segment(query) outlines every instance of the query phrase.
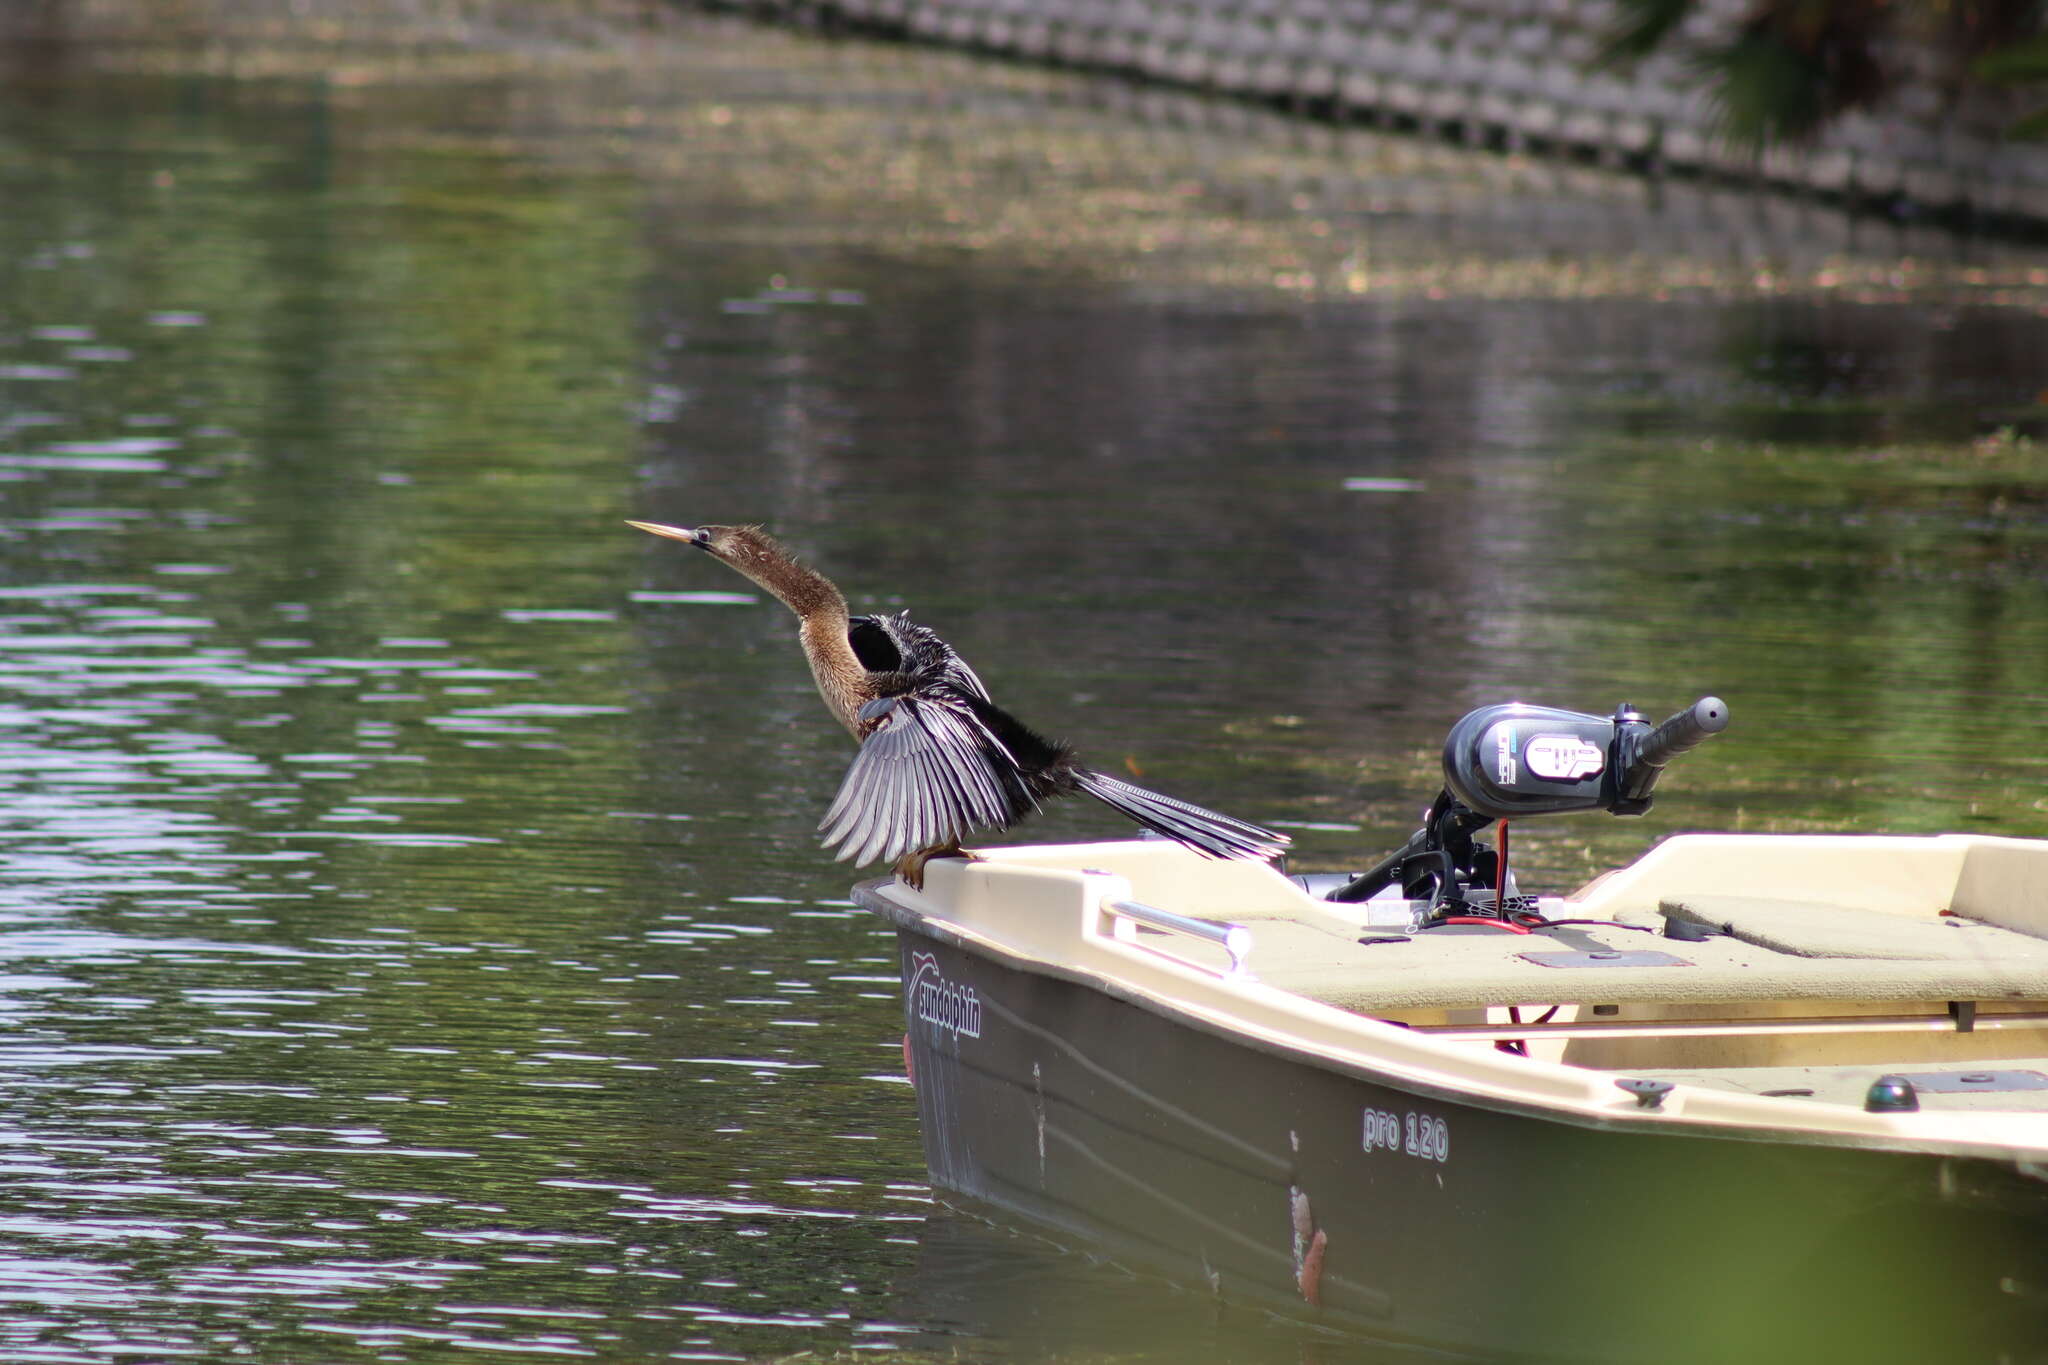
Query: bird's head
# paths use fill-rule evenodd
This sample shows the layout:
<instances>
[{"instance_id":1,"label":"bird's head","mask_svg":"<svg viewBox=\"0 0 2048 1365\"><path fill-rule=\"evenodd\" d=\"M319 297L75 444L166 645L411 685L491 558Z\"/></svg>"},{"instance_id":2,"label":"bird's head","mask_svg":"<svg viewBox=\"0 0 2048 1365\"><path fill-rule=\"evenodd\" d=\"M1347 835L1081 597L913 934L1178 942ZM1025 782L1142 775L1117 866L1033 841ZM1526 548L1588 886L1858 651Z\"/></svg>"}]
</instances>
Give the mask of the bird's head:
<instances>
[{"instance_id":1,"label":"bird's head","mask_svg":"<svg viewBox=\"0 0 2048 1365\"><path fill-rule=\"evenodd\" d=\"M743 571L751 564L759 565L791 558L786 550L757 526L707 525L691 528L628 519L627 524L652 534L690 544Z\"/></svg>"},{"instance_id":2,"label":"bird's head","mask_svg":"<svg viewBox=\"0 0 2048 1365\"><path fill-rule=\"evenodd\" d=\"M774 594L801 615L833 608L843 612L845 606L836 589L819 575L799 564L785 548L757 526L706 525L693 528L630 520L626 523L648 533L697 546Z\"/></svg>"}]
</instances>

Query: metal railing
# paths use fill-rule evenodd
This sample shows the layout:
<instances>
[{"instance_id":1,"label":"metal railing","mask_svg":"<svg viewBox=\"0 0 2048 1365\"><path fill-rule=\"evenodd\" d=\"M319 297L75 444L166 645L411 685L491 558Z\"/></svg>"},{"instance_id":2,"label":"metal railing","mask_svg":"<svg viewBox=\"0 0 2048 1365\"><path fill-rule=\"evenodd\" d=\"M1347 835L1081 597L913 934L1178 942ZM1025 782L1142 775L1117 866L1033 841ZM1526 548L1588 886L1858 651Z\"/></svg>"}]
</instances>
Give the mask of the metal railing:
<instances>
[{"instance_id":1,"label":"metal railing","mask_svg":"<svg viewBox=\"0 0 2048 1365\"><path fill-rule=\"evenodd\" d=\"M1106 901L1101 902L1104 910L1134 922L1167 932L1182 934L1221 946L1230 956L1230 976L1247 975L1246 961L1253 947L1253 936L1250 929L1241 925L1192 917L1132 900Z\"/></svg>"}]
</instances>

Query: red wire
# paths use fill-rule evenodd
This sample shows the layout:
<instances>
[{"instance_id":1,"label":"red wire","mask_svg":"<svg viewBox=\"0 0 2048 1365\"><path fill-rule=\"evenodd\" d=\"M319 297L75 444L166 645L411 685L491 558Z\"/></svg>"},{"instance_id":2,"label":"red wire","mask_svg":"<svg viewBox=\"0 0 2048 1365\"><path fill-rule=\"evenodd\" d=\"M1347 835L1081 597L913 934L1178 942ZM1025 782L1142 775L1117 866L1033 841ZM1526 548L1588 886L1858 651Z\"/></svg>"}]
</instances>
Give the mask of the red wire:
<instances>
[{"instance_id":1,"label":"red wire","mask_svg":"<svg viewBox=\"0 0 2048 1365\"><path fill-rule=\"evenodd\" d=\"M1487 925L1517 934L1528 935L1532 927L1517 923L1511 919L1505 905L1508 867L1508 851L1507 820L1500 820L1497 829L1496 910L1501 917L1475 916L1447 916L1435 922L1441 924L1458 924Z\"/></svg>"}]
</instances>

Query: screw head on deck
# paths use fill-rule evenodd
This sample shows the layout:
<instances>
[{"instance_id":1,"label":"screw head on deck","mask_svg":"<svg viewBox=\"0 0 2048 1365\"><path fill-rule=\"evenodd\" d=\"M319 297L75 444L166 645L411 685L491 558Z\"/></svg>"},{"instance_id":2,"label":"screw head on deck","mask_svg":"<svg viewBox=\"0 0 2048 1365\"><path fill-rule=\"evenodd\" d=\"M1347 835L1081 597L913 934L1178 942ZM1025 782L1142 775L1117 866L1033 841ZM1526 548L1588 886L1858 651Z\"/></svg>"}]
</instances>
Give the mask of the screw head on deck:
<instances>
[{"instance_id":1,"label":"screw head on deck","mask_svg":"<svg viewBox=\"0 0 2048 1365\"><path fill-rule=\"evenodd\" d=\"M1911 1112L1920 1109L1917 1091L1912 1082L1904 1076L1888 1074L1877 1078L1870 1086L1863 1107L1870 1112Z\"/></svg>"}]
</instances>

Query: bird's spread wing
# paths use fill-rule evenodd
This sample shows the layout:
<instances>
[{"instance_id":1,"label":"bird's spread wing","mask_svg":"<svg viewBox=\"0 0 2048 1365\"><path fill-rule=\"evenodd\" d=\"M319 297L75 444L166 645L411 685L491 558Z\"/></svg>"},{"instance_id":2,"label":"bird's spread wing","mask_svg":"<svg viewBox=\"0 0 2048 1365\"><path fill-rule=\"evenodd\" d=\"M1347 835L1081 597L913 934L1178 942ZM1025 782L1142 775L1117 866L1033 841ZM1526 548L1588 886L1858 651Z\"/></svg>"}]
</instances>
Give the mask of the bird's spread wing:
<instances>
[{"instance_id":1,"label":"bird's spread wing","mask_svg":"<svg viewBox=\"0 0 2048 1365\"><path fill-rule=\"evenodd\" d=\"M862 864L956 843L975 829L1008 826L1035 803L1016 773L1017 763L964 699L945 689L929 689L872 702L865 710L871 726L820 826L825 842L840 859Z\"/></svg>"}]
</instances>

